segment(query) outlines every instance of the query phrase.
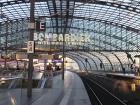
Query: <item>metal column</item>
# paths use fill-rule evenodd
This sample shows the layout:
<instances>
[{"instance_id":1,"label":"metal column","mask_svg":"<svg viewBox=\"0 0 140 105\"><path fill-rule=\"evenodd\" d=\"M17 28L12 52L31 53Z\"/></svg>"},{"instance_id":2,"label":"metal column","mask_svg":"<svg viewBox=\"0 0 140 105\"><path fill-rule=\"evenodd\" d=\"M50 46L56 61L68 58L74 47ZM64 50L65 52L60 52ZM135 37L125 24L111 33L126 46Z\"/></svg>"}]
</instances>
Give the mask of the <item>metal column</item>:
<instances>
[{"instance_id":1,"label":"metal column","mask_svg":"<svg viewBox=\"0 0 140 105\"><path fill-rule=\"evenodd\" d=\"M8 28L9 24L8 26L9 22L8 24L8 19L7 17L6 26L6 30L5 43L5 47L4 51L5 49L4 62L4 67L6 71L7 69L7 44L8 38L7 40L8 36Z\"/></svg>"},{"instance_id":2,"label":"metal column","mask_svg":"<svg viewBox=\"0 0 140 105\"><path fill-rule=\"evenodd\" d=\"M62 72L62 80L64 80L64 77L65 67L64 63L65 65L65 34L63 34L63 59Z\"/></svg>"},{"instance_id":3,"label":"metal column","mask_svg":"<svg viewBox=\"0 0 140 105\"><path fill-rule=\"evenodd\" d=\"M32 97L32 82L33 68L34 70L33 65L33 53L29 53L28 56L29 61L28 68L28 82L27 91L27 95L29 98ZM35 0L30 0L30 32L29 41L33 41L34 37L33 34L34 36L34 27L35 29L34 25L35 23L34 14ZM33 28L32 26L33 24Z\"/></svg>"}]
</instances>

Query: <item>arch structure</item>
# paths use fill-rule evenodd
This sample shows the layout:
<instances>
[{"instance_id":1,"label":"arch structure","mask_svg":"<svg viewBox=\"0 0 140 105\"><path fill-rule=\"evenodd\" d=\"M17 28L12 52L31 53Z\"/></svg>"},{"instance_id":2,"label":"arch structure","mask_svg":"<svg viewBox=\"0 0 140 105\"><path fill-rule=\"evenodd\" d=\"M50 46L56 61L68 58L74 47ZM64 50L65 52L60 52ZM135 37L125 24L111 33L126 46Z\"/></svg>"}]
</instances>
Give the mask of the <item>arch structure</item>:
<instances>
[{"instance_id":1,"label":"arch structure","mask_svg":"<svg viewBox=\"0 0 140 105\"><path fill-rule=\"evenodd\" d=\"M45 23L45 31L40 31L37 27L34 31L34 36L36 53L61 53L63 50L63 34L65 37L65 53L70 57L74 59L79 65L81 70L88 70L92 71L94 70L107 71L113 71L122 72L123 67L128 72L135 68L140 66L138 60L137 56L139 55L140 47L140 0L79 0L35 0L35 23L40 22ZM30 0L1 0L0 3L0 49L3 55L5 51L10 55L20 52L26 52L27 42L29 39L29 24L30 16Z\"/></svg>"}]
</instances>

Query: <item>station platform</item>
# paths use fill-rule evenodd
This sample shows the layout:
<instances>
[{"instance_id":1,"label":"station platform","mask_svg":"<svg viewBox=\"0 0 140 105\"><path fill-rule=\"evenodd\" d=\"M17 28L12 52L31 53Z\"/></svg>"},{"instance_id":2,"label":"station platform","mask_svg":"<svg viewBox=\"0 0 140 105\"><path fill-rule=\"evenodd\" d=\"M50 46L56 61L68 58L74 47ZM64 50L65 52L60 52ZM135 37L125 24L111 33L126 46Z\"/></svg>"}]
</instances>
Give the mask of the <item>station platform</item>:
<instances>
[{"instance_id":1,"label":"station platform","mask_svg":"<svg viewBox=\"0 0 140 105\"><path fill-rule=\"evenodd\" d=\"M106 73L106 76L111 77L113 77L125 79L133 79L140 80L140 76L137 76L133 74L129 74L125 73L126 74L120 73Z\"/></svg>"},{"instance_id":2,"label":"station platform","mask_svg":"<svg viewBox=\"0 0 140 105\"><path fill-rule=\"evenodd\" d=\"M0 89L0 105L91 105L90 100L87 93L83 83L79 76L76 76L78 75L71 72L67 71L65 71L65 78L64 82L61 78L63 77L60 75L53 77L52 82L52 87L42 89L36 88L31 91L33 91L32 98L27 98L27 89L14 89L6 90Z\"/></svg>"},{"instance_id":3,"label":"station platform","mask_svg":"<svg viewBox=\"0 0 140 105\"><path fill-rule=\"evenodd\" d=\"M140 80L140 76L138 76L133 73L127 73L123 74L125 73L116 72L112 72L100 71L95 71L89 74L92 74L100 76L105 76L114 78L119 79L128 79L132 80L132 79L136 80Z\"/></svg>"}]
</instances>

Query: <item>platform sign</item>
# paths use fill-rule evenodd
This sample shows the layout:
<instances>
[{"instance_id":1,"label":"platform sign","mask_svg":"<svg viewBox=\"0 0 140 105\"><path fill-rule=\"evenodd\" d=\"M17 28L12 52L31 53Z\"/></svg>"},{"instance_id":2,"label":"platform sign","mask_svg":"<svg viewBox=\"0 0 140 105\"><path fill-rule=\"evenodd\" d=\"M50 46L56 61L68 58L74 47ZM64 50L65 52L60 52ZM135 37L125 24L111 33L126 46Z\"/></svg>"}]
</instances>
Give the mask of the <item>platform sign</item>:
<instances>
[{"instance_id":1,"label":"platform sign","mask_svg":"<svg viewBox=\"0 0 140 105\"><path fill-rule=\"evenodd\" d=\"M45 32L46 30L46 24L45 20L40 20L36 21L36 31L39 32Z\"/></svg>"},{"instance_id":2,"label":"platform sign","mask_svg":"<svg viewBox=\"0 0 140 105\"><path fill-rule=\"evenodd\" d=\"M34 53L35 46L34 45L34 41L28 41L27 46L27 53Z\"/></svg>"}]
</instances>

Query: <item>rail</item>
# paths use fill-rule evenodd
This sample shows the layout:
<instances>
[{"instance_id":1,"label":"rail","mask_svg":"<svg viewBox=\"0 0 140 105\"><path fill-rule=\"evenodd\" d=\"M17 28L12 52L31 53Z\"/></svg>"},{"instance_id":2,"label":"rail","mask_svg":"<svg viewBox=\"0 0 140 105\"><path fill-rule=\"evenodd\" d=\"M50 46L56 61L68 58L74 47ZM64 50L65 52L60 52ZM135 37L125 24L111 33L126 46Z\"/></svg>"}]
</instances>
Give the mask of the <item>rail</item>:
<instances>
[{"instance_id":1,"label":"rail","mask_svg":"<svg viewBox=\"0 0 140 105\"><path fill-rule=\"evenodd\" d=\"M88 93L90 97L92 103L94 104L95 102L96 101L92 102L92 101L94 97L95 97L98 104L96 105L103 105L101 104L106 105L126 105L126 103L125 103L120 99L107 90L106 88L102 86L91 78L86 76L81 76L82 79L85 85L87 90L91 90L89 91L88 92Z\"/></svg>"}]
</instances>

